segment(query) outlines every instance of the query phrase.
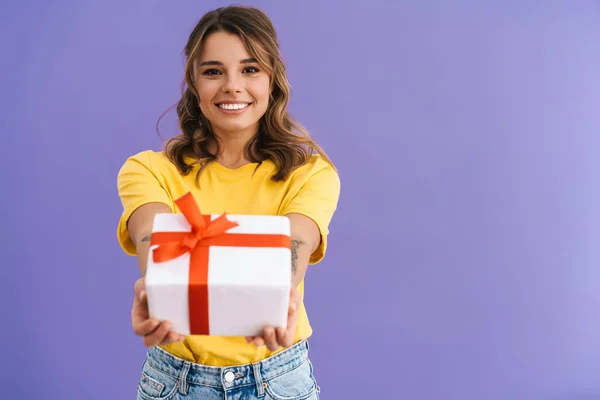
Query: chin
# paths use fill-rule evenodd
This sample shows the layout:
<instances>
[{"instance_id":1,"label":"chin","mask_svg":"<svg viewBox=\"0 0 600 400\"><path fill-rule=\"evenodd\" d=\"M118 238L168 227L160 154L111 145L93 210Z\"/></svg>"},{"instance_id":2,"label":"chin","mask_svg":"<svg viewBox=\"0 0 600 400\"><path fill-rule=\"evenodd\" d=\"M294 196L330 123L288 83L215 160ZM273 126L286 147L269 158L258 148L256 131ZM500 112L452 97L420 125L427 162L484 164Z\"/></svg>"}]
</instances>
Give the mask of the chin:
<instances>
[{"instance_id":1,"label":"chin","mask_svg":"<svg viewBox=\"0 0 600 400\"><path fill-rule=\"evenodd\" d=\"M251 124L233 124L231 123L219 124L215 127L219 130L230 133L234 133L248 131L248 130L257 129L258 125L258 122Z\"/></svg>"}]
</instances>

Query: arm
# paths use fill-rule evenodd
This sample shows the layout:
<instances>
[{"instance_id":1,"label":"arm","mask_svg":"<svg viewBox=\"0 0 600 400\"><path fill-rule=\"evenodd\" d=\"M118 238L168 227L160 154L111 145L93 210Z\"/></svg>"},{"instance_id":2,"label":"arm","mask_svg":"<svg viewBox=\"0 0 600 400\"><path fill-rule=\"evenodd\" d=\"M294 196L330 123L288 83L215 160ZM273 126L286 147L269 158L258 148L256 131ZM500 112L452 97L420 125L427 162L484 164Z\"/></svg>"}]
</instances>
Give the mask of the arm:
<instances>
[{"instance_id":1,"label":"arm","mask_svg":"<svg viewBox=\"0 0 600 400\"><path fill-rule=\"evenodd\" d=\"M165 204L153 202L141 206L133 212L127 224L128 231L133 243L135 244L138 264L139 269L142 276L145 276L153 222L154 216L158 213L171 213L170 207Z\"/></svg>"},{"instance_id":2,"label":"arm","mask_svg":"<svg viewBox=\"0 0 600 400\"><path fill-rule=\"evenodd\" d=\"M313 220L301 214L295 213L291 213L286 215L290 219L291 229L291 244L292 266L292 287L296 288L305 276L309 263L311 255L318 247L320 244L321 237L319 229Z\"/></svg>"},{"instance_id":3,"label":"arm","mask_svg":"<svg viewBox=\"0 0 600 400\"><path fill-rule=\"evenodd\" d=\"M119 196L123 205L123 212L119 221L117 234L119 242L125 253L136 257L141 276L134 284L134 298L131 312L133 329L135 333L143 338L143 342L148 348L161 343L166 344L176 341L183 341L184 337L171 332L171 324L167 321L159 321L149 317L147 298L145 291L145 277L150 240L154 217L158 213L172 213L171 203L169 194L152 168L152 152L143 152L129 158L121 168L118 174L117 181Z\"/></svg>"}]
</instances>

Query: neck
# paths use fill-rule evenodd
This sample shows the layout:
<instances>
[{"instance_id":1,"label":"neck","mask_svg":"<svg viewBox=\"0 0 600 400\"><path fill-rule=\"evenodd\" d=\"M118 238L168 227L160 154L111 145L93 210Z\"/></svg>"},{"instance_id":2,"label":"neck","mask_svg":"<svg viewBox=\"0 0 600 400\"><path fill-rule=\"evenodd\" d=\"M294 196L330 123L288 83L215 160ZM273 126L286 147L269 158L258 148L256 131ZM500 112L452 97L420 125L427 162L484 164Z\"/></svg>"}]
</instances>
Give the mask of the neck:
<instances>
[{"instance_id":1,"label":"neck","mask_svg":"<svg viewBox=\"0 0 600 400\"><path fill-rule=\"evenodd\" d=\"M246 133L231 134L229 133L214 133L217 139L220 152L216 156L216 161L225 166L231 168L236 168L244 165L250 163L245 154L246 146L254 134ZM211 151L216 151L216 142L212 147Z\"/></svg>"}]
</instances>

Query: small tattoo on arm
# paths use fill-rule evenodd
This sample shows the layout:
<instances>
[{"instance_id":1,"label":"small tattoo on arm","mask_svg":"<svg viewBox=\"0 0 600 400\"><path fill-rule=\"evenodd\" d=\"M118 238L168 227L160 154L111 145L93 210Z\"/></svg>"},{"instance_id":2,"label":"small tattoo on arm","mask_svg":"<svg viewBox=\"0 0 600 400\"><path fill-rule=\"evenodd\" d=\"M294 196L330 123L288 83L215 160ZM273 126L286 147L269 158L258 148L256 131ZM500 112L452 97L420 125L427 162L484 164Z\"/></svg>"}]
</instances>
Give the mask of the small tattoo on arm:
<instances>
[{"instance_id":1,"label":"small tattoo on arm","mask_svg":"<svg viewBox=\"0 0 600 400\"><path fill-rule=\"evenodd\" d=\"M148 235L144 237L140 240L143 242L147 241L151 241L151 235Z\"/></svg>"},{"instance_id":2,"label":"small tattoo on arm","mask_svg":"<svg viewBox=\"0 0 600 400\"><path fill-rule=\"evenodd\" d=\"M298 250L299 246L304 244L305 243L299 240L292 240L291 243L292 268L292 272L294 275L297 271L298 265Z\"/></svg>"}]
</instances>

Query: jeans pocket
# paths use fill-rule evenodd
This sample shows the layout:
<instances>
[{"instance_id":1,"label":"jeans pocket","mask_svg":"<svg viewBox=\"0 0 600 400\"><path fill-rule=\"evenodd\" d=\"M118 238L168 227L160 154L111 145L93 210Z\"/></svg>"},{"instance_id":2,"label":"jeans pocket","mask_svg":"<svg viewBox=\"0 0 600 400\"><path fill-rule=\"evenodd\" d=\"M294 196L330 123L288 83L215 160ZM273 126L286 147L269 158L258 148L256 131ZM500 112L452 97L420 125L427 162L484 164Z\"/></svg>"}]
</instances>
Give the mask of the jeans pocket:
<instances>
[{"instance_id":1,"label":"jeans pocket","mask_svg":"<svg viewBox=\"0 0 600 400\"><path fill-rule=\"evenodd\" d=\"M299 400L318 399L319 388L313 375L312 365L308 359L295 369L294 369L276 377L265 381L265 389L268 397L275 400Z\"/></svg>"},{"instance_id":2,"label":"jeans pocket","mask_svg":"<svg viewBox=\"0 0 600 400\"><path fill-rule=\"evenodd\" d=\"M168 400L172 399L177 395L178 391L179 380L172 376L164 373L154 368L145 362L138 385L137 394L138 392L138 400Z\"/></svg>"}]
</instances>

